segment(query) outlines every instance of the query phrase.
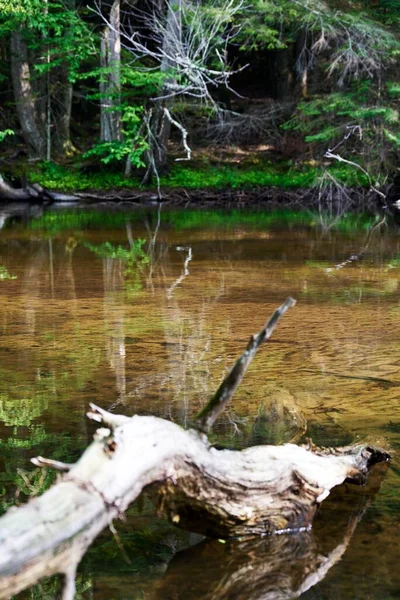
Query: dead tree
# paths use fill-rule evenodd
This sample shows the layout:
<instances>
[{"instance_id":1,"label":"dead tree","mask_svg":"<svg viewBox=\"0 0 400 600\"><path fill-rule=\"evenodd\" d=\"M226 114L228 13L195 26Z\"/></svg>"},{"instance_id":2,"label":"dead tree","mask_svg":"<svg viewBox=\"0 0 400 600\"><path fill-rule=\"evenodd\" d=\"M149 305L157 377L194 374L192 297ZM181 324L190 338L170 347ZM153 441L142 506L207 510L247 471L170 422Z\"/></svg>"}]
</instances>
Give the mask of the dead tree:
<instances>
[{"instance_id":1,"label":"dead tree","mask_svg":"<svg viewBox=\"0 0 400 600\"><path fill-rule=\"evenodd\" d=\"M88 417L102 425L95 434L94 440L76 464L70 465L38 457L32 460L35 465L53 467L66 473L62 478L40 497L32 500L23 507L10 509L0 520L0 599L5 599L30 586L43 577L58 573L65 574L64 600L74 598L76 568L86 550L100 531L123 513L145 488L152 489L159 507L175 525L212 537L225 538L233 536L262 536L309 528L317 507L328 496L331 489L345 481L364 482L369 469L374 463L389 460L389 455L381 450L362 445L333 449L323 449L308 445L257 446L242 451L218 450L210 445L206 434L231 398L260 345L270 337L279 319L296 302L289 297L275 312L259 334L251 337L247 347L206 407L201 411L191 429L185 430L176 424L156 417L114 415L92 404Z\"/></svg>"}]
</instances>

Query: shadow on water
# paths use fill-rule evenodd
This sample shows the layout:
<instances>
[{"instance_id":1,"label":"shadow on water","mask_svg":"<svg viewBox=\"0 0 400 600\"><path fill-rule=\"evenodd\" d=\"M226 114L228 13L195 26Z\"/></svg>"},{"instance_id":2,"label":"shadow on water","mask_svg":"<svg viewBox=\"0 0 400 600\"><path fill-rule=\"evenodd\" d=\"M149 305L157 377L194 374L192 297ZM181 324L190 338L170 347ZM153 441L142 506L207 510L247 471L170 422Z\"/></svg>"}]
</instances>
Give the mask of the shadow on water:
<instances>
[{"instance_id":1,"label":"shadow on water","mask_svg":"<svg viewBox=\"0 0 400 600\"><path fill-rule=\"evenodd\" d=\"M228 541L223 543L219 541L204 541L200 544L177 554L172 560L164 577L158 582L154 600L169 599L233 600L240 597L249 600L287 600L301 596L322 582L329 572L342 558L366 509L379 489L386 467L375 469L366 488L360 491L351 486L352 490L340 489L321 509L313 530L292 534L281 535L260 539Z\"/></svg>"}]
</instances>

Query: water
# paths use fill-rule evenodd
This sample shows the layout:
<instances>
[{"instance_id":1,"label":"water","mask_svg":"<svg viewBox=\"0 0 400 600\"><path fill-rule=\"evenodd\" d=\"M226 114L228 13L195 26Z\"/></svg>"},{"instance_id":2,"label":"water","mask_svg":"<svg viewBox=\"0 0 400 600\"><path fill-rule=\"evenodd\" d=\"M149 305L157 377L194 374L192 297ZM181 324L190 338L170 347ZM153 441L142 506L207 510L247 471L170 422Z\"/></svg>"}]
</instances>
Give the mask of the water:
<instances>
[{"instance_id":1,"label":"water","mask_svg":"<svg viewBox=\"0 0 400 600\"><path fill-rule=\"evenodd\" d=\"M0 233L0 481L2 509L46 488L53 475L32 468L28 458L39 454L68 462L77 458L95 430L85 417L90 401L123 414L153 414L187 425L218 385L251 334L259 330L270 313L290 294L299 302L282 320L270 342L261 349L228 410L215 426L214 442L235 449L258 443L280 443L310 435L315 443L328 446L367 440L395 452L399 445L400 354L400 306L399 301L400 239L397 230L380 226L368 237L369 220L345 220L337 230L324 231L309 214L171 212L152 210L140 212L79 209L45 214L42 218L7 224ZM129 598L220 599L224 598L385 599L400 597L400 575L395 567L399 556L400 465L396 453L390 469L377 468L367 488L341 487L322 507L312 532L266 540L222 542L202 540L157 519L148 497L130 509L127 524L116 524L129 564L113 536L107 531L92 546L81 566L78 588L82 598L123 600ZM22 594L20 598L56 598L58 581L52 579ZM361 253L360 259L346 260Z\"/></svg>"}]
</instances>

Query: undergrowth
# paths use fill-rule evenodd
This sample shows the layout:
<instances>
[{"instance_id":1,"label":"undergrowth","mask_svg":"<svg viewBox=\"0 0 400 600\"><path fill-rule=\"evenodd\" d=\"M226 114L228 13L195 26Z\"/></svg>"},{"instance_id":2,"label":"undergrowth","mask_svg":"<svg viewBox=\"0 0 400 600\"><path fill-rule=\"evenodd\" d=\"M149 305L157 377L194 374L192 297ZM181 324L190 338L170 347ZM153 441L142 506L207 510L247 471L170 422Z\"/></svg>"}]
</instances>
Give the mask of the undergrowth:
<instances>
[{"instance_id":1,"label":"undergrowth","mask_svg":"<svg viewBox=\"0 0 400 600\"><path fill-rule=\"evenodd\" d=\"M305 164L298 166L287 164L277 163L276 165L270 164L265 164L258 167L239 167L227 165L192 165L188 166L174 164L169 173L162 177L160 183L162 189L253 189L264 187L271 187L283 189L310 188L317 184L325 170L321 167L316 167ZM101 171L85 172L74 166L68 167L49 162L41 162L32 167L27 175L29 181L35 181L50 189L64 191L75 191L129 189L140 188L140 180L136 178L127 179L120 173L106 167ZM369 183L367 178L363 172L351 166L334 164L328 168L329 173L341 184L348 186L357 186L368 187Z\"/></svg>"}]
</instances>

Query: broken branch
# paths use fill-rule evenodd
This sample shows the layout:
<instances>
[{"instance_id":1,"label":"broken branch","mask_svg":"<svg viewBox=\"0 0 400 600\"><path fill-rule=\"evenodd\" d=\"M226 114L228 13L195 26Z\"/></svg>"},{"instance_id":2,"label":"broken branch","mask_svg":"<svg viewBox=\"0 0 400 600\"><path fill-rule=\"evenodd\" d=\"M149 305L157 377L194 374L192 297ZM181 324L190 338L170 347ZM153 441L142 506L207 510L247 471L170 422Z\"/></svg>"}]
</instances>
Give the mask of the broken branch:
<instances>
[{"instance_id":1,"label":"broken branch","mask_svg":"<svg viewBox=\"0 0 400 600\"><path fill-rule=\"evenodd\" d=\"M220 386L215 394L204 408L198 414L193 427L205 433L209 433L215 421L224 409L236 390L255 355L260 345L270 338L279 320L285 313L290 308L294 306L297 302L289 296L279 308L277 308L266 324L258 334L252 336L245 351L236 362L233 367Z\"/></svg>"}]
</instances>

